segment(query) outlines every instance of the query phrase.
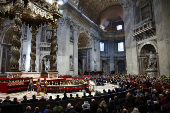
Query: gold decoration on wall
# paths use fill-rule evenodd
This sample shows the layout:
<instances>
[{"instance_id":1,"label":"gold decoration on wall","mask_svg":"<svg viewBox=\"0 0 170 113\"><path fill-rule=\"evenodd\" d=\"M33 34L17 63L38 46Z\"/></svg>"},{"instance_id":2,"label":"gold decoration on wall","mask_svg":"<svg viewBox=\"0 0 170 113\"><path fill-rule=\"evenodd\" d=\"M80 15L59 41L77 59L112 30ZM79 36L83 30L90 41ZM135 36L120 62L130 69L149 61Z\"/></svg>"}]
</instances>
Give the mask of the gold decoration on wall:
<instances>
[{"instance_id":1,"label":"gold decoration on wall","mask_svg":"<svg viewBox=\"0 0 170 113\"><path fill-rule=\"evenodd\" d=\"M86 33L82 33L79 35L78 42L78 48L83 48L87 47L89 42L88 43L89 39L89 38Z\"/></svg>"},{"instance_id":2,"label":"gold decoration on wall","mask_svg":"<svg viewBox=\"0 0 170 113\"><path fill-rule=\"evenodd\" d=\"M121 34L119 35L102 35L102 37L109 38L116 38L125 37L125 34Z\"/></svg>"}]
</instances>

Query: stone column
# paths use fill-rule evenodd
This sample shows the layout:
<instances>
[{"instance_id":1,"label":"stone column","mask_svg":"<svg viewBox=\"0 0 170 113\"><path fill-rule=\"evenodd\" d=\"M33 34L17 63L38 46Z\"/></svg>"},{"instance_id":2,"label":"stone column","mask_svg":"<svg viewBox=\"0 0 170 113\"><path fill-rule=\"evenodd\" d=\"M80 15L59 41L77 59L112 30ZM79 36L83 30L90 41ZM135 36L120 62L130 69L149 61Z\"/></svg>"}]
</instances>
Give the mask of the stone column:
<instances>
[{"instance_id":1,"label":"stone column","mask_svg":"<svg viewBox=\"0 0 170 113\"><path fill-rule=\"evenodd\" d=\"M97 67L97 71L101 71L101 67L100 58L100 40L98 38L96 41L97 48L96 46L96 61Z\"/></svg>"},{"instance_id":2,"label":"stone column","mask_svg":"<svg viewBox=\"0 0 170 113\"><path fill-rule=\"evenodd\" d=\"M0 72L1 74L2 63L2 59L3 47L4 46L0 45Z\"/></svg>"},{"instance_id":3,"label":"stone column","mask_svg":"<svg viewBox=\"0 0 170 113\"><path fill-rule=\"evenodd\" d=\"M117 61L117 59L115 59L115 60L115 74L119 73L118 72Z\"/></svg>"},{"instance_id":4,"label":"stone column","mask_svg":"<svg viewBox=\"0 0 170 113\"><path fill-rule=\"evenodd\" d=\"M102 59L100 57L100 71L104 71L101 69L103 68L102 63Z\"/></svg>"},{"instance_id":5,"label":"stone column","mask_svg":"<svg viewBox=\"0 0 170 113\"><path fill-rule=\"evenodd\" d=\"M30 57L31 55L30 63L31 71L35 71L35 67L36 53L36 36L38 32L38 30L36 26L32 26L32 30L31 31L32 35L31 44L31 50Z\"/></svg>"},{"instance_id":6,"label":"stone column","mask_svg":"<svg viewBox=\"0 0 170 113\"><path fill-rule=\"evenodd\" d=\"M53 71L57 71L57 67L56 60L57 58L56 53L58 49L57 44L57 32L58 24L53 24L52 27L52 33L51 44L51 48L50 57L51 55L50 64L50 70Z\"/></svg>"},{"instance_id":7,"label":"stone column","mask_svg":"<svg viewBox=\"0 0 170 113\"><path fill-rule=\"evenodd\" d=\"M84 69L85 57L83 57L82 60L82 74L84 74Z\"/></svg>"},{"instance_id":8,"label":"stone column","mask_svg":"<svg viewBox=\"0 0 170 113\"><path fill-rule=\"evenodd\" d=\"M16 9L14 22L15 22L14 28L14 32L12 40L11 52L10 65L10 71L13 72L19 71L19 61L18 63L20 56L20 50L19 52L21 45L20 39L21 35L21 28L22 24L21 17L21 11L19 8L18 10Z\"/></svg>"},{"instance_id":9,"label":"stone column","mask_svg":"<svg viewBox=\"0 0 170 113\"><path fill-rule=\"evenodd\" d=\"M153 3L154 4L153 6L155 11L154 12L156 28L157 44L158 48L159 62L159 66L158 66L160 70L160 75L164 75L168 77L170 77L170 52L169 54L170 48L170 34L169 30L170 26L169 20L170 16L170 12L169 8L170 2L169 0L154 0Z\"/></svg>"},{"instance_id":10,"label":"stone column","mask_svg":"<svg viewBox=\"0 0 170 113\"><path fill-rule=\"evenodd\" d=\"M74 63L74 73L72 74L77 75L78 75L78 28L77 24L74 28L74 34L73 32L74 41L73 50L73 54L74 58L73 56L74 60L72 61L74 61L73 65Z\"/></svg>"},{"instance_id":11,"label":"stone column","mask_svg":"<svg viewBox=\"0 0 170 113\"><path fill-rule=\"evenodd\" d=\"M115 49L115 45L114 40L110 40L109 45L110 51L109 49L110 59L110 72L113 71L114 71L114 61Z\"/></svg>"},{"instance_id":12,"label":"stone column","mask_svg":"<svg viewBox=\"0 0 170 113\"><path fill-rule=\"evenodd\" d=\"M137 53L137 47L136 40L135 42L133 35L132 37L133 33L133 30L135 26L134 24L135 20L134 13L135 10L133 6L133 1L131 0L120 0L120 4L122 5L123 9L124 18L124 22L125 38L126 52L127 68L127 74L138 74L139 72L138 64Z\"/></svg>"},{"instance_id":13,"label":"stone column","mask_svg":"<svg viewBox=\"0 0 170 113\"><path fill-rule=\"evenodd\" d=\"M110 74L110 60L111 59L107 58L107 70L108 72L106 73Z\"/></svg>"}]
</instances>

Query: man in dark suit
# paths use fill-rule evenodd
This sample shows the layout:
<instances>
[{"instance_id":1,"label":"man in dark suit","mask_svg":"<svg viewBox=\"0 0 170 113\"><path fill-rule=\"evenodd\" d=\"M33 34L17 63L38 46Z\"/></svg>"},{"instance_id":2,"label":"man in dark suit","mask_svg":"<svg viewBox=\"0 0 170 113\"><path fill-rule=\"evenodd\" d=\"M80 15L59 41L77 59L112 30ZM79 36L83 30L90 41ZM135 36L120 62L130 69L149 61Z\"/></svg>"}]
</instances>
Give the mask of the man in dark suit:
<instances>
[{"instance_id":1,"label":"man in dark suit","mask_svg":"<svg viewBox=\"0 0 170 113\"><path fill-rule=\"evenodd\" d=\"M53 97L51 95L47 101L50 102L55 101L51 98Z\"/></svg>"},{"instance_id":2,"label":"man in dark suit","mask_svg":"<svg viewBox=\"0 0 170 113\"><path fill-rule=\"evenodd\" d=\"M62 99L58 97L60 96L58 94L57 97L55 100L56 101L60 101Z\"/></svg>"},{"instance_id":3,"label":"man in dark suit","mask_svg":"<svg viewBox=\"0 0 170 113\"><path fill-rule=\"evenodd\" d=\"M114 98L113 102L116 106L120 104L120 103L117 96L114 96Z\"/></svg>"},{"instance_id":4,"label":"man in dark suit","mask_svg":"<svg viewBox=\"0 0 170 113\"><path fill-rule=\"evenodd\" d=\"M30 103L34 102L38 102L38 98L37 100L35 95L33 95L31 101L30 99Z\"/></svg>"},{"instance_id":5,"label":"man in dark suit","mask_svg":"<svg viewBox=\"0 0 170 113\"><path fill-rule=\"evenodd\" d=\"M70 96L69 100L70 99L74 99L74 96L73 98L71 93Z\"/></svg>"},{"instance_id":6,"label":"man in dark suit","mask_svg":"<svg viewBox=\"0 0 170 113\"><path fill-rule=\"evenodd\" d=\"M6 105L11 104L12 101L10 100L10 96L5 97L7 98L1 103Z\"/></svg>"},{"instance_id":7,"label":"man in dark suit","mask_svg":"<svg viewBox=\"0 0 170 113\"><path fill-rule=\"evenodd\" d=\"M24 100L20 102L23 103L29 103L31 101L27 100L27 96L26 95L22 98L24 98Z\"/></svg>"},{"instance_id":8,"label":"man in dark suit","mask_svg":"<svg viewBox=\"0 0 170 113\"><path fill-rule=\"evenodd\" d=\"M78 99L80 98L78 94L77 93L75 98Z\"/></svg>"},{"instance_id":9,"label":"man in dark suit","mask_svg":"<svg viewBox=\"0 0 170 113\"><path fill-rule=\"evenodd\" d=\"M90 105L90 111L91 109L92 113L96 113L97 111L98 105L95 101L95 99L92 99Z\"/></svg>"},{"instance_id":10,"label":"man in dark suit","mask_svg":"<svg viewBox=\"0 0 170 113\"><path fill-rule=\"evenodd\" d=\"M65 91L64 96L62 99L63 100L67 100L68 98L66 93Z\"/></svg>"},{"instance_id":11,"label":"man in dark suit","mask_svg":"<svg viewBox=\"0 0 170 113\"><path fill-rule=\"evenodd\" d=\"M154 111L154 106L152 104L151 100L147 100L147 105L148 103L147 108L147 110L149 113Z\"/></svg>"},{"instance_id":12,"label":"man in dark suit","mask_svg":"<svg viewBox=\"0 0 170 113\"><path fill-rule=\"evenodd\" d=\"M147 87L147 88L151 87L151 83L148 79L145 83L145 84Z\"/></svg>"},{"instance_id":13,"label":"man in dark suit","mask_svg":"<svg viewBox=\"0 0 170 113\"><path fill-rule=\"evenodd\" d=\"M14 98L12 102L10 103L13 104L19 104L19 101L18 103L17 98Z\"/></svg>"},{"instance_id":14,"label":"man in dark suit","mask_svg":"<svg viewBox=\"0 0 170 113\"><path fill-rule=\"evenodd\" d=\"M39 101L40 102L45 102L46 100L43 95Z\"/></svg>"}]
</instances>

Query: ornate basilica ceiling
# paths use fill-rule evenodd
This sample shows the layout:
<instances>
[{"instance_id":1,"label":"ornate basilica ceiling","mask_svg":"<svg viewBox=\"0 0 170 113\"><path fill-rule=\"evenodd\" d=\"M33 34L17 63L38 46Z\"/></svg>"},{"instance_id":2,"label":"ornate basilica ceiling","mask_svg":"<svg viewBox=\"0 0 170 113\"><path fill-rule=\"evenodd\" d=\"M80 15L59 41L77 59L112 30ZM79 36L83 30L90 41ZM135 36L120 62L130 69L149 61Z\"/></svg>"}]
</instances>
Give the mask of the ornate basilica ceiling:
<instances>
[{"instance_id":1,"label":"ornate basilica ceiling","mask_svg":"<svg viewBox=\"0 0 170 113\"><path fill-rule=\"evenodd\" d=\"M79 0L79 4L78 8L85 13L86 16L88 17L94 22L98 24L100 24L100 16L103 11L112 6L120 6L120 4L119 0Z\"/></svg>"}]
</instances>

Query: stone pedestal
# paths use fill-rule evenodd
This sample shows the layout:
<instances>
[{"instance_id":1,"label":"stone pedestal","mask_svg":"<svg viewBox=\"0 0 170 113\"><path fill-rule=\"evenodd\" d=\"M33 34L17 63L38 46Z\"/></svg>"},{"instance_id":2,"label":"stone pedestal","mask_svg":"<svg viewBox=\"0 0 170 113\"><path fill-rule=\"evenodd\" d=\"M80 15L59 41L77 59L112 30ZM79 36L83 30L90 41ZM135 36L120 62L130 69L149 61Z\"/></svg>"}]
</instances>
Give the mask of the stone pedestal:
<instances>
[{"instance_id":1,"label":"stone pedestal","mask_svg":"<svg viewBox=\"0 0 170 113\"><path fill-rule=\"evenodd\" d=\"M48 74L48 78L58 78L58 73L60 72L47 72Z\"/></svg>"},{"instance_id":2,"label":"stone pedestal","mask_svg":"<svg viewBox=\"0 0 170 113\"><path fill-rule=\"evenodd\" d=\"M156 77L158 74L158 73L157 69L146 69L147 76L148 75L152 77Z\"/></svg>"},{"instance_id":3,"label":"stone pedestal","mask_svg":"<svg viewBox=\"0 0 170 113\"><path fill-rule=\"evenodd\" d=\"M41 73L39 72L28 72L26 73L22 73L22 76L20 77L27 77L40 78L41 77Z\"/></svg>"},{"instance_id":4,"label":"stone pedestal","mask_svg":"<svg viewBox=\"0 0 170 113\"><path fill-rule=\"evenodd\" d=\"M21 77L23 72L6 72L7 76L7 78L20 77Z\"/></svg>"}]
</instances>

